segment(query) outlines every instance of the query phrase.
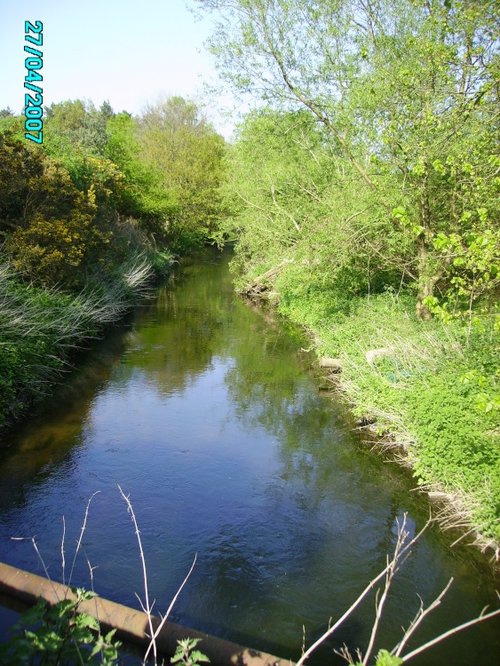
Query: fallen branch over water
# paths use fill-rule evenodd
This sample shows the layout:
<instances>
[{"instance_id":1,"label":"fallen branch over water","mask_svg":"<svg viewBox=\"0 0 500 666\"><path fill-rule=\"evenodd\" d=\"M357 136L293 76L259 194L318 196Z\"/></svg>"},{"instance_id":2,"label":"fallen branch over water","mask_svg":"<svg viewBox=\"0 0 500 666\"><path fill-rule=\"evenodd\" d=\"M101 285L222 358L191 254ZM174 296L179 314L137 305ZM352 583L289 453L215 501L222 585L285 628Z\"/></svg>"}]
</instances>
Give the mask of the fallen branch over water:
<instances>
[{"instance_id":1,"label":"fallen branch over water","mask_svg":"<svg viewBox=\"0 0 500 666\"><path fill-rule=\"evenodd\" d=\"M285 266L294 262L290 259L285 259L277 265L253 279L253 280L240 290L240 294L244 295L252 299L261 299L265 298L265 293L269 291L269 283L272 283L280 273Z\"/></svg>"}]
</instances>

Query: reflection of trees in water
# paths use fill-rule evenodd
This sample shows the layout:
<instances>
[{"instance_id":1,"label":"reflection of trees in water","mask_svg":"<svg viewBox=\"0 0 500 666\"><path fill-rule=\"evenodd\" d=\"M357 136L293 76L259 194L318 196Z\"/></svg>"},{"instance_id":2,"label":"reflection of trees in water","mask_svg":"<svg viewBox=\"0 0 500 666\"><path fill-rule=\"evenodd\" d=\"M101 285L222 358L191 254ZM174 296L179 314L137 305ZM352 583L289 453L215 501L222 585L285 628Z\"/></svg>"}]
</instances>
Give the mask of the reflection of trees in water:
<instances>
[{"instance_id":1,"label":"reflection of trees in water","mask_svg":"<svg viewBox=\"0 0 500 666\"><path fill-rule=\"evenodd\" d=\"M336 553L331 547L331 540L323 532L323 525L310 514L306 521L297 515L280 515L270 512L266 521L254 520L245 524L244 529L237 529L231 524L224 525L219 534L215 535L200 559L192 584L196 590L196 609L191 598L188 611L191 615L190 622L195 626L220 634L220 626L210 626L211 618L226 617L230 614L231 638L275 654L296 659L300 653L303 626L307 627L307 637L309 642L322 633L330 613L341 614L343 603L349 598L344 581L340 577L335 584L333 558ZM325 662L324 658L327 653L331 654L332 644L339 648L346 640L356 645L362 633L367 631L367 623L357 618L353 618L311 663L335 663L330 658ZM353 571L343 560L348 588Z\"/></svg>"},{"instance_id":2,"label":"reflection of trees in water","mask_svg":"<svg viewBox=\"0 0 500 666\"><path fill-rule=\"evenodd\" d=\"M340 414L332 403L319 396L313 381L304 371L303 363L294 340L279 327L273 329L257 318L253 327L246 330L239 345L233 351L234 366L226 373L226 385L237 410L238 418L250 428L263 428L274 439L278 441L283 480L290 481L300 479L301 485L317 489L318 499L325 486L334 476L339 460L351 440Z\"/></svg>"},{"instance_id":3,"label":"reflection of trees in water","mask_svg":"<svg viewBox=\"0 0 500 666\"><path fill-rule=\"evenodd\" d=\"M278 442L279 474L267 485L264 514L270 527L264 540L258 536L262 526L248 524L244 531L256 537L257 551L263 552L266 565L273 573L272 593L268 594L269 575L259 573L252 578L260 602L255 614L286 616L286 607L292 598L297 608L294 618L299 623L285 642L288 646L298 639L302 622L308 627L311 639L323 632L326 619L314 610L328 608L333 615L342 613L359 591L359 581L368 581L385 565L385 556L394 546L396 520L410 504L414 508L418 501L408 499L409 482L398 471L359 447L340 408L321 396L296 357L296 345L278 328L263 327L259 334L254 329L233 352L234 365L226 375L226 384L240 420L252 429L262 428ZM252 543L243 545L229 540L222 551L213 550L210 566L220 579L238 580L237 587L245 591L248 581L238 579L238 572L252 569L256 555ZM346 624L335 638L318 657L318 663L344 640L357 646L367 639L372 617L372 607L368 606ZM395 604L394 616L408 610L408 588L416 572L410 572L402 595ZM434 579L422 591L432 593L438 581ZM283 572L283 553L288 553L288 570Z\"/></svg>"},{"instance_id":4,"label":"reflection of trees in water","mask_svg":"<svg viewBox=\"0 0 500 666\"><path fill-rule=\"evenodd\" d=\"M394 520L403 508L414 510L421 501L408 495L409 485L395 469L354 445L340 409L318 394L313 381L304 373L305 357L298 351L302 342L270 313L259 311L234 298L224 263L208 264L191 266L174 289L160 289L155 302L139 309L125 334L122 329L101 342L78 371L71 374L59 394L48 403L43 417L35 418L12 437L14 452L0 465L0 507L23 503L27 492L56 471L66 474L82 441L96 395L111 395L110 406L119 423L120 393L139 374L137 402L143 388L164 395L181 390L209 367L214 358L227 359L225 383L239 421L255 436L256 444L275 448L278 463L271 471L255 472L255 481L246 487L243 469L241 482L247 494L228 508L228 519L216 517L214 530L200 555L190 586L193 591L186 608L195 625L220 633L221 618L230 618L230 637L281 654L299 653L303 623L311 640L324 630L329 615L339 616L357 595L364 584L383 567L394 540ZM417 589L428 599L441 584L441 571L432 561L437 551L424 540L399 592L397 587L392 626L399 626ZM362 644L374 615L371 603L336 636L336 647L345 639L352 645ZM330 650L326 660L320 657L319 663L332 663Z\"/></svg>"},{"instance_id":5,"label":"reflection of trees in water","mask_svg":"<svg viewBox=\"0 0 500 666\"><path fill-rule=\"evenodd\" d=\"M181 277L174 289L166 287L159 290L154 307L139 314L135 329L135 342L128 351L125 359L126 367L142 370L147 380L155 384L160 392L166 394L183 390L188 383L208 368L214 356L225 356L228 339L228 328L232 321L234 306L234 298L226 266L219 262L214 264L206 263L190 267L186 271L187 275Z\"/></svg>"},{"instance_id":6,"label":"reflection of trees in water","mask_svg":"<svg viewBox=\"0 0 500 666\"><path fill-rule=\"evenodd\" d=\"M165 392L182 389L189 381L208 367L214 354L223 355L225 349L224 326L231 321L234 297L226 266L220 263L202 263L186 269L187 277L180 278L177 290L170 285L159 290L155 302L141 306L129 320L107 332L105 339L97 342L91 351L78 359L78 366L65 377L51 398L45 400L36 414L5 437L0 466L0 505L11 505L14 493L16 504L24 501L24 485L27 480L39 485L64 462L71 464L71 454L76 446L83 443L86 424L90 423L92 407L97 395L107 389L120 390L128 384L134 372L141 371L156 389ZM194 279L189 279L190 272Z\"/></svg>"}]
</instances>

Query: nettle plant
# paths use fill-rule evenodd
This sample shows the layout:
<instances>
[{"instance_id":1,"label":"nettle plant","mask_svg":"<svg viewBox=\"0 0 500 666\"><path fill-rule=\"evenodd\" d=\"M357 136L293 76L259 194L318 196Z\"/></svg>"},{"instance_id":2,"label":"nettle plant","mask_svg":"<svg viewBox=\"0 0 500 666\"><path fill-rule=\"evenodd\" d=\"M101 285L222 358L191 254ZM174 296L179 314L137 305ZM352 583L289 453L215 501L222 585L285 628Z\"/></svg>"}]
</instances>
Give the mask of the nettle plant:
<instances>
[{"instance_id":1,"label":"nettle plant","mask_svg":"<svg viewBox=\"0 0 500 666\"><path fill-rule=\"evenodd\" d=\"M51 606L41 598L33 607L23 614L15 627L15 632L12 638L0 648L0 659L5 666L16 666L37 663L49 666L63 664L100 664L110 666L118 663L120 642L114 638L116 629L102 635L98 621L90 615L79 611L80 602L95 598L95 593L79 588L72 588L73 598L64 599Z\"/></svg>"}]
</instances>

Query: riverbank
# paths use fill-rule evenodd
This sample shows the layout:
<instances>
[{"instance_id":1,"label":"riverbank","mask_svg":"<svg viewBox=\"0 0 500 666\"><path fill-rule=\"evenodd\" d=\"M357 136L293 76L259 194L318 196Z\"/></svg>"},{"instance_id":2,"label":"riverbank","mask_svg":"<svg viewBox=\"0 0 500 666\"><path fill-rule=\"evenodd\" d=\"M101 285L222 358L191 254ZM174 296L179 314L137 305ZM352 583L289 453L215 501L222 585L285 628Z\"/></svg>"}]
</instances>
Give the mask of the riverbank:
<instances>
[{"instance_id":1,"label":"riverbank","mask_svg":"<svg viewBox=\"0 0 500 666\"><path fill-rule=\"evenodd\" d=\"M227 256L210 256L183 263L179 276L156 290L155 295L78 360L79 370L67 374L59 391L43 403L45 409L5 437L6 450L0 468L0 560L15 567L41 574L30 541L12 541L9 537L35 534L52 579L61 577L61 515L65 516L66 551L79 537L86 502L97 490L89 512L88 530L82 543L86 557L78 557L72 583L89 588L88 560L94 568L94 588L103 596L128 606L137 605L134 593L144 586L128 513L116 487L117 481L131 499L139 522L150 579L150 596L166 607L198 552L196 568L176 603L173 621L284 657L300 656L305 626L307 644L313 642L331 617L341 617L365 585L379 573L394 545L398 522L407 514L410 535L417 534L428 518L427 502L412 491L408 475L362 447L341 399L333 400L318 392L318 382L310 371L313 354L300 351L310 342L297 326L269 311L267 316L236 297L227 269ZM451 552L448 540L433 526L424 533L385 608L380 646L395 646L419 607L418 592L427 606L454 577L455 582L440 610L424 623L422 643L480 613L486 604L496 608L495 581L484 557L459 546ZM424 658L425 666L469 666L481 644L488 664L493 664L499 643L492 622L453 638ZM368 599L348 626L310 663L325 664L332 656L332 647L368 645L373 621L373 604Z\"/></svg>"},{"instance_id":2,"label":"riverbank","mask_svg":"<svg viewBox=\"0 0 500 666\"><path fill-rule=\"evenodd\" d=\"M377 436L377 449L394 451L399 463L410 467L418 485L437 503L437 515L444 528L458 528L465 539L487 552L498 562L500 538L499 509L500 485L500 453L498 445L498 405L495 401L496 386L493 318L485 318L472 326L456 322L424 321L416 319L413 299L391 293L353 300L348 309L336 309L334 299L326 292L293 292L279 277L275 286L274 300L280 313L306 327L312 336L317 355L338 358L342 369L339 374L331 375L332 385L342 389L361 423Z\"/></svg>"},{"instance_id":3,"label":"riverbank","mask_svg":"<svg viewBox=\"0 0 500 666\"><path fill-rule=\"evenodd\" d=\"M23 416L42 398L48 394L64 371L68 370L77 350L82 349L89 340L94 338L119 319L135 304L155 278L166 274L172 262L165 253L133 258L114 271L113 280L109 277L100 284L94 281L77 294L37 286L21 281L6 262L0 268L0 432Z\"/></svg>"}]
</instances>

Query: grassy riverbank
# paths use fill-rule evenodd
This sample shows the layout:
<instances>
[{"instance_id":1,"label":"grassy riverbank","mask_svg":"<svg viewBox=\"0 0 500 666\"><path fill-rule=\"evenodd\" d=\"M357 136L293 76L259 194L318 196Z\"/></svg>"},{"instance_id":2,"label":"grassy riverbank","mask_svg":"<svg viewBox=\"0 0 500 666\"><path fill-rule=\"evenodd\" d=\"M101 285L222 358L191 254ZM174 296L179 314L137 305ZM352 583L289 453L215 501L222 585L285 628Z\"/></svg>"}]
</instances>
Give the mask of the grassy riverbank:
<instances>
[{"instance_id":1,"label":"grassy riverbank","mask_svg":"<svg viewBox=\"0 0 500 666\"><path fill-rule=\"evenodd\" d=\"M416 318L413 299L390 294L354 299L346 309L338 310L333 294L288 288L286 277L275 283L280 294L279 311L307 328L313 335L318 355L340 358L342 371L337 377L356 414L374 422L370 427L380 435L380 444L395 449L401 462L410 466L419 484L427 488L442 507L441 516L445 525L471 531L477 544L497 553L500 540L500 451L498 445L498 413L497 408L493 317L486 318L471 327L457 322L444 323L438 320L422 321ZM365 353L375 349L387 350L369 363Z\"/></svg>"},{"instance_id":2,"label":"grassy riverbank","mask_svg":"<svg viewBox=\"0 0 500 666\"><path fill-rule=\"evenodd\" d=\"M168 270L170 263L167 255L158 255L147 258L143 256L132 259L115 271L113 280L108 276L106 282L90 284L77 294L66 293L60 290L41 287L21 281L6 263L0 266L0 430L24 414L32 405L49 392L52 385L70 365L76 351L84 346L86 342L117 320L137 301L152 280Z\"/></svg>"},{"instance_id":3,"label":"grassy riverbank","mask_svg":"<svg viewBox=\"0 0 500 666\"><path fill-rule=\"evenodd\" d=\"M453 521L482 534L481 541L499 542L499 460L496 424L493 324L499 284L498 182L498 54L490 26L499 18L495 3L417 3L406 0L378 4L349 2L320 4L290 0L268 4L220 0L206 6L219 12L210 44L221 75L231 89L256 102L239 126L229 157L225 190L230 215L225 227L229 236L237 238L235 268L240 289L251 295L275 291L282 311L315 333L321 353L343 358L342 384L360 412L376 415L378 426L405 444L405 456L420 483L430 484L454 514ZM382 348L391 350L367 363L365 352Z\"/></svg>"}]
</instances>

